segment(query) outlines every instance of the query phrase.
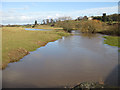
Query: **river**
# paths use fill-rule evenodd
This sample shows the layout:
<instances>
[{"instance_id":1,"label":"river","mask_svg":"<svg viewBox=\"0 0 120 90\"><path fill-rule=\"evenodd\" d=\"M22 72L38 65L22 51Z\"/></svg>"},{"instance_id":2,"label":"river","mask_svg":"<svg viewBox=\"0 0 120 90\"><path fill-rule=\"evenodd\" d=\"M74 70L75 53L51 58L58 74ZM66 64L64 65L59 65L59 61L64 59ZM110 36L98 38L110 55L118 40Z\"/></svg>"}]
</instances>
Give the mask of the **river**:
<instances>
[{"instance_id":1,"label":"river","mask_svg":"<svg viewBox=\"0 0 120 90\"><path fill-rule=\"evenodd\" d=\"M81 34L78 32L74 32L73 31L74 35L68 36L53 42L49 42L46 46L38 48L36 51L30 52L30 54L26 56L18 62L12 63L10 63L6 69L2 71L3 75L3 88L38 88L65 87L65 86L70 87L77 85L79 83L87 81L101 81L101 79L105 83L113 85L117 84L117 77L118 57L118 48L113 46L111 46L104 44L104 39L101 37L104 35L96 34L93 35L89 34Z\"/></svg>"}]
</instances>

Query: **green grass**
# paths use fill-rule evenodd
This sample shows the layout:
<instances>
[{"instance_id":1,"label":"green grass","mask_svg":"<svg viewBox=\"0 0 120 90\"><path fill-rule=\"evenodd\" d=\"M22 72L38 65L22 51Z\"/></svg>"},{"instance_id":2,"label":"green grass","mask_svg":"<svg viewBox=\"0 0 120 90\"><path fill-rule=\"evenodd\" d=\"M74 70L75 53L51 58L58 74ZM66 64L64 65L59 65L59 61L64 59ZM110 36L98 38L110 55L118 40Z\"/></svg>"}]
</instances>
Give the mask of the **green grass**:
<instances>
[{"instance_id":1,"label":"green grass","mask_svg":"<svg viewBox=\"0 0 120 90\"><path fill-rule=\"evenodd\" d=\"M111 46L115 46L120 47L120 37L116 36L102 36L105 38L104 43L110 45Z\"/></svg>"},{"instance_id":2,"label":"green grass","mask_svg":"<svg viewBox=\"0 0 120 90\"><path fill-rule=\"evenodd\" d=\"M70 34L60 30L44 31L28 31L23 29L25 28L19 27L3 27L2 32L2 68L5 68L6 67L8 63L12 62L17 61L24 56L28 54L28 52L33 51L42 46L43 46L49 42L54 41L61 38L63 36L65 36L70 35Z\"/></svg>"},{"instance_id":3,"label":"green grass","mask_svg":"<svg viewBox=\"0 0 120 90\"><path fill-rule=\"evenodd\" d=\"M52 27L49 25L35 25L35 27L33 28L40 29L48 29L57 30L55 29L63 30L63 28L59 27ZM32 28L32 26L24 26L24 28Z\"/></svg>"}]
</instances>

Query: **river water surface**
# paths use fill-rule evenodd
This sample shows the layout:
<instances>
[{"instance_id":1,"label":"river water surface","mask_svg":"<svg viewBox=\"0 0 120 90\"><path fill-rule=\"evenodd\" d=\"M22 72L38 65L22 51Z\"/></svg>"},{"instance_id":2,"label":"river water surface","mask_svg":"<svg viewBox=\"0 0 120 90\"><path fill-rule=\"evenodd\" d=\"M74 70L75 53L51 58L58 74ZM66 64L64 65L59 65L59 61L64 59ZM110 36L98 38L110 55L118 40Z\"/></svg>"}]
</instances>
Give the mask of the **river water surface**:
<instances>
[{"instance_id":1,"label":"river water surface","mask_svg":"<svg viewBox=\"0 0 120 90\"><path fill-rule=\"evenodd\" d=\"M62 87L68 86L69 87L76 85L81 82L90 81L99 81L103 80L105 83L114 85L117 84L117 76L118 56L118 48L104 44L104 40L101 35L97 34L93 35L86 34L82 34L74 32L76 34L71 36L65 37L54 42L49 42L46 46L38 48L37 50L32 52L19 61L20 62L10 63L8 66L4 71L3 69L3 87L6 88L22 88L20 87L27 88L35 88Z\"/></svg>"}]
</instances>

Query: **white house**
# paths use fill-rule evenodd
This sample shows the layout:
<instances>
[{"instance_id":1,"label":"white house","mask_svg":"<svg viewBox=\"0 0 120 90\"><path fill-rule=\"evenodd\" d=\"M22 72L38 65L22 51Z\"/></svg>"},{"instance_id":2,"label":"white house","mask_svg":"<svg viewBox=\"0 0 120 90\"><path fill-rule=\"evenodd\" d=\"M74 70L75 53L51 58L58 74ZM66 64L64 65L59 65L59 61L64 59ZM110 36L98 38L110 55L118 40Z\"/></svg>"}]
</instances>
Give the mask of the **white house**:
<instances>
[{"instance_id":1,"label":"white house","mask_svg":"<svg viewBox=\"0 0 120 90\"><path fill-rule=\"evenodd\" d=\"M92 17L88 17L88 20L92 20L93 18Z\"/></svg>"}]
</instances>

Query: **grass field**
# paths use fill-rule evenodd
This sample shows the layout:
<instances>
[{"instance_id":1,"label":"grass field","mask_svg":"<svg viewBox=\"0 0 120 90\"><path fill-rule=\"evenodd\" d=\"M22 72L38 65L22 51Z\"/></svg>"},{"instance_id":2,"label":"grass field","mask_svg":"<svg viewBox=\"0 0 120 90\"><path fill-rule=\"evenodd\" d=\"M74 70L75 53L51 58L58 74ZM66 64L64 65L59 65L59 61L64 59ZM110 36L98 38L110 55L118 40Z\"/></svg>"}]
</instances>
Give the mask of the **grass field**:
<instances>
[{"instance_id":1,"label":"grass field","mask_svg":"<svg viewBox=\"0 0 120 90\"><path fill-rule=\"evenodd\" d=\"M35 27L33 28L38 29L48 29L57 30L55 29L59 30L63 30L63 28L59 27L52 27L49 25L35 25ZM28 28L32 28L32 26L21 26L19 27Z\"/></svg>"},{"instance_id":2,"label":"grass field","mask_svg":"<svg viewBox=\"0 0 120 90\"><path fill-rule=\"evenodd\" d=\"M35 28L42 29L51 29L56 30L54 29L63 30L63 28L59 27L52 27L48 25L36 25Z\"/></svg>"},{"instance_id":3,"label":"grass field","mask_svg":"<svg viewBox=\"0 0 120 90\"><path fill-rule=\"evenodd\" d=\"M116 36L104 36L105 40L104 43L112 46L116 46L120 47L120 37Z\"/></svg>"},{"instance_id":4,"label":"grass field","mask_svg":"<svg viewBox=\"0 0 120 90\"><path fill-rule=\"evenodd\" d=\"M43 26L43 28L40 26L36 27L39 28L41 27L41 29L48 29L54 28L54 30L50 31L28 31L23 29L25 28L21 27L3 27L2 32L2 68L5 68L6 67L8 63L17 61L24 57L25 55L29 54L30 51L33 51L40 47L45 45L49 42L54 41L61 38L63 36L67 36L71 34L67 33L66 32L61 30L61 28L55 28L53 27L49 28L49 26L47 27ZM120 47L120 45L117 43L120 42L120 37L116 36L104 36L105 40L106 39L104 42L104 43L112 46L116 46ZM55 30L55 29L59 29L60 30Z\"/></svg>"},{"instance_id":5,"label":"grass field","mask_svg":"<svg viewBox=\"0 0 120 90\"><path fill-rule=\"evenodd\" d=\"M23 29L25 28L19 27L3 27L2 32L2 68L5 68L6 67L8 63L17 61L24 57L25 55L29 54L30 51L33 51L40 47L45 45L49 42L54 41L61 38L62 36L66 36L69 35L69 34L65 32L60 30L44 31L28 31Z\"/></svg>"}]
</instances>

